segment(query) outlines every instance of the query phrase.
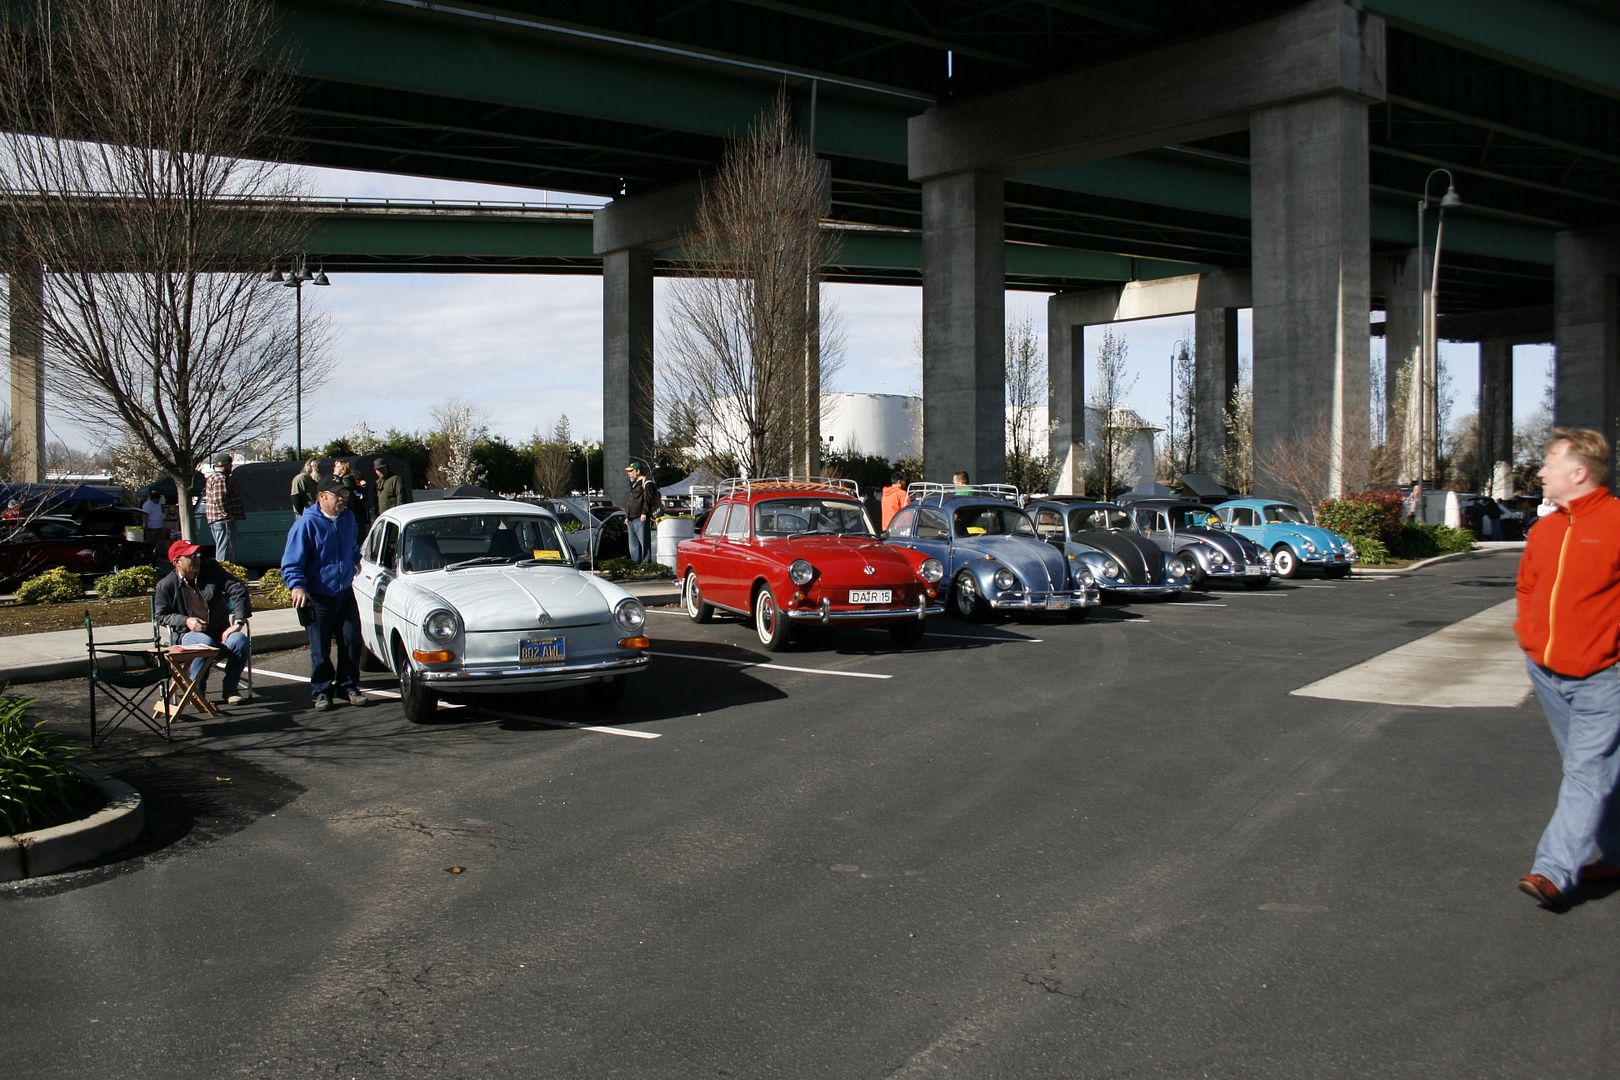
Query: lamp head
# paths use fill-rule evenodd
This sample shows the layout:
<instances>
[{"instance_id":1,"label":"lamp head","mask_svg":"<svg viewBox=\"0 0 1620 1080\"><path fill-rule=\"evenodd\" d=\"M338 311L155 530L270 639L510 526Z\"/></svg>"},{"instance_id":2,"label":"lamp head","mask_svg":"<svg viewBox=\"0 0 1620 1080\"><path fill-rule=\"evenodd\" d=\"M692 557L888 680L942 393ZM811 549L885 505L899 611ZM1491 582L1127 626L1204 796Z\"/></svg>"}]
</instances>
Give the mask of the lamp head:
<instances>
[{"instance_id":1,"label":"lamp head","mask_svg":"<svg viewBox=\"0 0 1620 1080\"><path fill-rule=\"evenodd\" d=\"M314 276L311 280L311 283L316 286L328 286L331 284L324 270L317 270Z\"/></svg>"},{"instance_id":2,"label":"lamp head","mask_svg":"<svg viewBox=\"0 0 1620 1080\"><path fill-rule=\"evenodd\" d=\"M1442 209L1451 208L1462 205L1463 201L1456 192L1454 186L1448 184L1448 188L1446 192L1440 200L1439 204Z\"/></svg>"},{"instance_id":3,"label":"lamp head","mask_svg":"<svg viewBox=\"0 0 1620 1080\"><path fill-rule=\"evenodd\" d=\"M284 280L281 271L277 268L273 268L271 272L266 276L264 280L269 283L280 283Z\"/></svg>"}]
</instances>

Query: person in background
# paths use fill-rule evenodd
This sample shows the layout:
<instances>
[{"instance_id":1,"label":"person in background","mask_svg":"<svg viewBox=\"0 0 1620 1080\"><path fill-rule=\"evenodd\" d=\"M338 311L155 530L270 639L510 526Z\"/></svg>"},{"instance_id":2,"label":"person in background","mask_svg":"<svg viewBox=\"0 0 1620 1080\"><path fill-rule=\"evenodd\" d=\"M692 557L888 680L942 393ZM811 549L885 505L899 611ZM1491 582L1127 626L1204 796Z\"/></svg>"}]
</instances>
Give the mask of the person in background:
<instances>
[{"instance_id":1,"label":"person in background","mask_svg":"<svg viewBox=\"0 0 1620 1080\"><path fill-rule=\"evenodd\" d=\"M908 477L902 472L897 470L892 477L891 483L883 489L881 505L881 528L886 531L894 515L907 503L907 486Z\"/></svg>"},{"instance_id":2,"label":"person in background","mask_svg":"<svg viewBox=\"0 0 1620 1080\"><path fill-rule=\"evenodd\" d=\"M659 490L645 474L645 466L642 462L633 460L625 468L630 484L625 506L629 543L629 558L635 562L651 561L654 555L651 537L652 522L656 519L661 505Z\"/></svg>"},{"instance_id":3,"label":"person in background","mask_svg":"<svg viewBox=\"0 0 1620 1080\"><path fill-rule=\"evenodd\" d=\"M1574 887L1584 883L1620 881L1620 808L1614 796L1620 771L1620 542L1620 502L1606 487L1610 451L1607 439L1597 430L1555 427L1539 473L1545 496L1559 506L1530 532L1518 569L1516 635L1563 766L1555 809L1539 841L1530 872L1519 879L1518 888L1550 910L1564 910ZM1596 848L1597 862L1586 863Z\"/></svg>"},{"instance_id":4,"label":"person in background","mask_svg":"<svg viewBox=\"0 0 1620 1080\"><path fill-rule=\"evenodd\" d=\"M957 493L962 495L971 494L970 488L970 481L968 472L964 470L957 470L953 475L952 481L957 489Z\"/></svg>"},{"instance_id":5,"label":"person in background","mask_svg":"<svg viewBox=\"0 0 1620 1080\"><path fill-rule=\"evenodd\" d=\"M355 518L358 534L363 536L369 524L369 517L363 491L348 461L339 457L333 461L333 479L343 484L348 493L347 509Z\"/></svg>"},{"instance_id":6,"label":"person in background","mask_svg":"<svg viewBox=\"0 0 1620 1080\"><path fill-rule=\"evenodd\" d=\"M347 489L335 478L321 484L314 504L298 517L290 528L280 570L308 636L311 663L310 688L314 710L328 710L336 693L353 706L362 707L368 704L358 685L362 644L359 613L351 586L359 565L358 536L354 517L347 512ZM336 666L331 659L334 638L337 645Z\"/></svg>"},{"instance_id":7,"label":"person in background","mask_svg":"<svg viewBox=\"0 0 1620 1080\"><path fill-rule=\"evenodd\" d=\"M155 491L149 489L141 507L144 516L144 539L155 546L159 544L165 533L165 517L162 497Z\"/></svg>"},{"instance_id":8,"label":"person in background","mask_svg":"<svg viewBox=\"0 0 1620 1080\"><path fill-rule=\"evenodd\" d=\"M311 458L305 462L301 471L292 482L290 494L294 515L302 514L307 507L315 502L315 497L322 479L320 472L321 461L317 458Z\"/></svg>"},{"instance_id":9,"label":"person in background","mask_svg":"<svg viewBox=\"0 0 1620 1080\"><path fill-rule=\"evenodd\" d=\"M225 652L225 668L221 700L226 704L239 704L248 698L240 689L241 676L249 657L250 643L245 630L252 611L247 585L213 561L203 561L198 544L183 539L172 542L167 555L175 570L158 582L153 594L152 613L154 622L171 630L171 644L222 647ZM209 661L195 660L190 675L205 694Z\"/></svg>"},{"instance_id":10,"label":"person in background","mask_svg":"<svg viewBox=\"0 0 1620 1080\"><path fill-rule=\"evenodd\" d=\"M376 475L375 490L376 513L379 515L394 506L402 505L410 501L410 493L404 486L399 476L395 475L385 459L380 457L373 460L373 467Z\"/></svg>"},{"instance_id":11,"label":"person in background","mask_svg":"<svg viewBox=\"0 0 1620 1080\"><path fill-rule=\"evenodd\" d=\"M223 562L235 560L236 523L246 517L242 499L232 475L233 460L229 453L221 453L214 458L215 470L206 478L204 494L204 513L214 540L216 561Z\"/></svg>"}]
</instances>

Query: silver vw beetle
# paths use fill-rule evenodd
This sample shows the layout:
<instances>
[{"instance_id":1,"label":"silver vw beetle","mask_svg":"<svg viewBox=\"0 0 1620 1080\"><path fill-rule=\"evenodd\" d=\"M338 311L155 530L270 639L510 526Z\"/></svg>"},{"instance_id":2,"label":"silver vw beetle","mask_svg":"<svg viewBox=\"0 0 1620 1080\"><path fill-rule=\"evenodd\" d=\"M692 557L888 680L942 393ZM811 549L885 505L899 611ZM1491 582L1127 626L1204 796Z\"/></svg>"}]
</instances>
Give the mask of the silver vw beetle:
<instances>
[{"instance_id":1,"label":"silver vw beetle","mask_svg":"<svg viewBox=\"0 0 1620 1080\"><path fill-rule=\"evenodd\" d=\"M616 585L580 571L555 514L524 503L492 499L449 499L396 506L377 517L366 538L353 588L359 606L365 648L399 677L404 712L414 723L433 720L440 693L507 693L584 684L597 706L611 706L623 695L625 675L644 670L649 662L645 609L640 601Z\"/></svg>"}]
</instances>

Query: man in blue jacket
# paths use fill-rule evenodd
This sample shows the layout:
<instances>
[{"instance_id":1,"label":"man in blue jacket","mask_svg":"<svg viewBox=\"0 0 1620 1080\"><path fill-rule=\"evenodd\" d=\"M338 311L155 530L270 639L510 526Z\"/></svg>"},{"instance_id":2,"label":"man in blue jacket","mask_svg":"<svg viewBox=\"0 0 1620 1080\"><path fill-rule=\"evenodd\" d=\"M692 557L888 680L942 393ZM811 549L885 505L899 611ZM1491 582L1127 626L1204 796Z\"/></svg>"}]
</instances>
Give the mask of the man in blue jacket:
<instances>
[{"instance_id":1,"label":"man in blue jacket","mask_svg":"<svg viewBox=\"0 0 1620 1080\"><path fill-rule=\"evenodd\" d=\"M316 502L305 509L290 529L280 570L308 636L311 659L310 686L315 710L329 709L335 693L357 708L367 703L358 686L361 645L360 617L351 587L359 562L358 532L354 515L347 512L348 493L342 482L328 479L318 487ZM335 672L330 653L334 637L338 640Z\"/></svg>"}]
</instances>

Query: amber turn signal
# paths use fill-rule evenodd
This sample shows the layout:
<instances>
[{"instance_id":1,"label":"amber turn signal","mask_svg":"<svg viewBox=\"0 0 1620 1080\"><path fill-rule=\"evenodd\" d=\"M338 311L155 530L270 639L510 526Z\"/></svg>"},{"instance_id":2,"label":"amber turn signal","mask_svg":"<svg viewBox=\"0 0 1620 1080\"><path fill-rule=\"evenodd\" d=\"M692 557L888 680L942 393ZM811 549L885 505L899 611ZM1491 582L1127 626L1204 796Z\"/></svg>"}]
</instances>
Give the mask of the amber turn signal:
<instances>
[{"instance_id":1,"label":"amber turn signal","mask_svg":"<svg viewBox=\"0 0 1620 1080\"><path fill-rule=\"evenodd\" d=\"M645 649L650 648L650 639L644 636L623 638L618 641L619 648L630 649Z\"/></svg>"},{"instance_id":2,"label":"amber turn signal","mask_svg":"<svg viewBox=\"0 0 1620 1080\"><path fill-rule=\"evenodd\" d=\"M421 663L441 663L452 662L455 658L455 654L450 651L432 651L412 650L413 659Z\"/></svg>"}]
</instances>

